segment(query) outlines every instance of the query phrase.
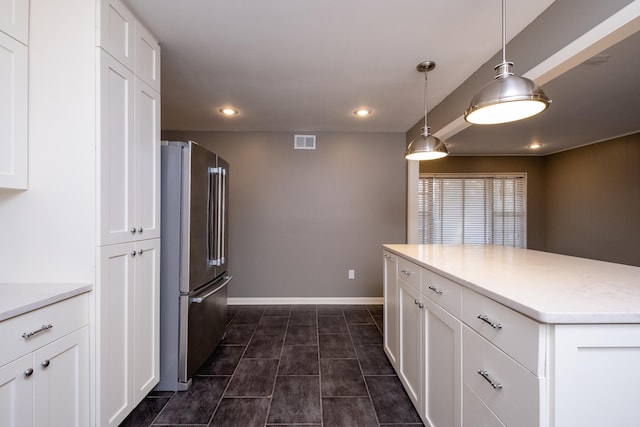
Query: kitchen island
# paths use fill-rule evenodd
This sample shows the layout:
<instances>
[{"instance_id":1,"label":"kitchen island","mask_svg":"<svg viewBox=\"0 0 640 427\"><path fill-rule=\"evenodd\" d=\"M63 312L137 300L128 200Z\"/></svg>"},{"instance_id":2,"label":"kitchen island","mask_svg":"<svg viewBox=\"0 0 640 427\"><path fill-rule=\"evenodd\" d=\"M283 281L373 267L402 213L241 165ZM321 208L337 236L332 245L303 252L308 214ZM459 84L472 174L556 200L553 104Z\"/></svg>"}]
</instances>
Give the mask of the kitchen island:
<instances>
[{"instance_id":1,"label":"kitchen island","mask_svg":"<svg viewBox=\"0 0 640 427\"><path fill-rule=\"evenodd\" d=\"M640 390L640 268L537 251L492 245L384 245L385 281L385 351L426 425L439 426L631 426L640 419L640 409L636 403Z\"/></svg>"}]
</instances>

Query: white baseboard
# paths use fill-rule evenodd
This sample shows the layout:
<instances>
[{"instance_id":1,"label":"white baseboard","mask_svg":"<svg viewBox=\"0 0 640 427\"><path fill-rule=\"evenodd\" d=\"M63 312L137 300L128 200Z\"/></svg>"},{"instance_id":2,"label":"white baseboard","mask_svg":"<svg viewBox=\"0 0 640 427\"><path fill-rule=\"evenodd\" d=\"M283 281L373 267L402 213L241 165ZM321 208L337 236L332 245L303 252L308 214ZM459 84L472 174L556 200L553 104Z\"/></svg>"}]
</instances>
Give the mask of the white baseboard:
<instances>
[{"instance_id":1,"label":"white baseboard","mask_svg":"<svg viewBox=\"0 0 640 427\"><path fill-rule=\"evenodd\" d=\"M379 305L383 304L383 297L336 297L332 298L318 297L263 297L259 298L243 297L229 297L227 301L228 305L307 305L311 304L322 305Z\"/></svg>"}]
</instances>

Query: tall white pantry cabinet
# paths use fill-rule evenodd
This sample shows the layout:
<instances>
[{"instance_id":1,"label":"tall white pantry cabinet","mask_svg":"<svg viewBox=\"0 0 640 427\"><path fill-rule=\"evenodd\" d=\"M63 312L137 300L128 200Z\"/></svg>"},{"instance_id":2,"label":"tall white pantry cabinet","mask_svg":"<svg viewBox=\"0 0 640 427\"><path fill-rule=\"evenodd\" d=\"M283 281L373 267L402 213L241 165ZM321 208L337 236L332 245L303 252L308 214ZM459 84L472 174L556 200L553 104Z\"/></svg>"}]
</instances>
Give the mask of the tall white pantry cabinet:
<instances>
[{"instance_id":1,"label":"tall white pantry cabinet","mask_svg":"<svg viewBox=\"0 0 640 427\"><path fill-rule=\"evenodd\" d=\"M119 0L104 0L99 4L98 19L99 28L97 56L98 69L97 112L99 131L97 201L97 219L96 360L96 423L101 426L118 426L159 380L159 270L160 248L160 51L157 41Z\"/></svg>"}]
</instances>

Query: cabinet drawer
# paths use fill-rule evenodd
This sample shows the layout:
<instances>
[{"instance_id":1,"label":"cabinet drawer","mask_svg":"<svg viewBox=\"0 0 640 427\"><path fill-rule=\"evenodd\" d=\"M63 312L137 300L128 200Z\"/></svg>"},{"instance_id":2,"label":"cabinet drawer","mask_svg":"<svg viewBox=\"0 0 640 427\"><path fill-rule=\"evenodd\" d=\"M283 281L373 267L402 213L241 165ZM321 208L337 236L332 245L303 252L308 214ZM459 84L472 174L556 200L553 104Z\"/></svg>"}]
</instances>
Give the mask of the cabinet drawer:
<instances>
[{"instance_id":1,"label":"cabinet drawer","mask_svg":"<svg viewBox=\"0 0 640 427\"><path fill-rule=\"evenodd\" d=\"M509 308L466 288L462 292L462 319L467 325L515 359L538 376L543 376L544 370L545 341L546 331L545 326Z\"/></svg>"},{"instance_id":2,"label":"cabinet drawer","mask_svg":"<svg viewBox=\"0 0 640 427\"><path fill-rule=\"evenodd\" d=\"M505 425L524 427L530 426L535 427L539 426L541 415L541 406L543 402L543 380L537 377L468 327L463 326L463 382L465 387L469 387L501 420Z\"/></svg>"},{"instance_id":3,"label":"cabinet drawer","mask_svg":"<svg viewBox=\"0 0 640 427\"><path fill-rule=\"evenodd\" d=\"M465 386L463 393L463 427L506 427L481 400L470 388Z\"/></svg>"},{"instance_id":4,"label":"cabinet drawer","mask_svg":"<svg viewBox=\"0 0 640 427\"><path fill-rule=\"evenodd\" d=\"M398 260L398 277L406 282L414 288L420 292L420 285L421 267L403 258L399 257Z\"/></svg>"},{"instance_id":5,"label":"cabinet drawer","mask_svg":"<svg viewBox=\"0 0 640 427\"><path fill-rule=\"evenodd\" d=\"M421 276L422 290L422 294L426 296L456 317L461 318L461 303L462 286L438 274L426 269L422 269Z\"/></svg>"},{"instance_id":6,"label":"cabinet drawer","mask_svg":"<svg viewBox=\"0 0 640 427\"><path fill-rule=\"evenodd\" d=\"M6 320L0 323L0 342L4 346L0 355L0 366L37 349L83 326L88 324L88 294L85 293ZM46 329L27 338L23 338L23 334L28 334L40 330L44 325ZM49 324L52 328L46 328Z\"/></svg>"}]
</instances>

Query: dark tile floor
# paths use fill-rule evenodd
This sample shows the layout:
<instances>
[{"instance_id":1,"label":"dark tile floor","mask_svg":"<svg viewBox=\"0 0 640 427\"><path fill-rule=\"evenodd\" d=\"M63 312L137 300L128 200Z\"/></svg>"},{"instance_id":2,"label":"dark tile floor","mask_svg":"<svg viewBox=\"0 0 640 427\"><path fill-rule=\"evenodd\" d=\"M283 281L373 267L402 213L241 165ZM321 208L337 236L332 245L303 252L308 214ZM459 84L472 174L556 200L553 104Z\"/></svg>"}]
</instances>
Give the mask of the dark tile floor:
<instances>
[{"instance_id":1,"label":"dark tile floor","mask_svg":"<svg viewBox=\"0 0 640 427\"><path fill-rule=\"evenodd\" d=\"M382 306L334 305L229 306L229 320L226 338L193 379L192 387L186 392L151 392L120 426L168 426L281 427L288 426L403 427L423 425L387 359L382 346Z\"/></svg>"}]
</instances>

